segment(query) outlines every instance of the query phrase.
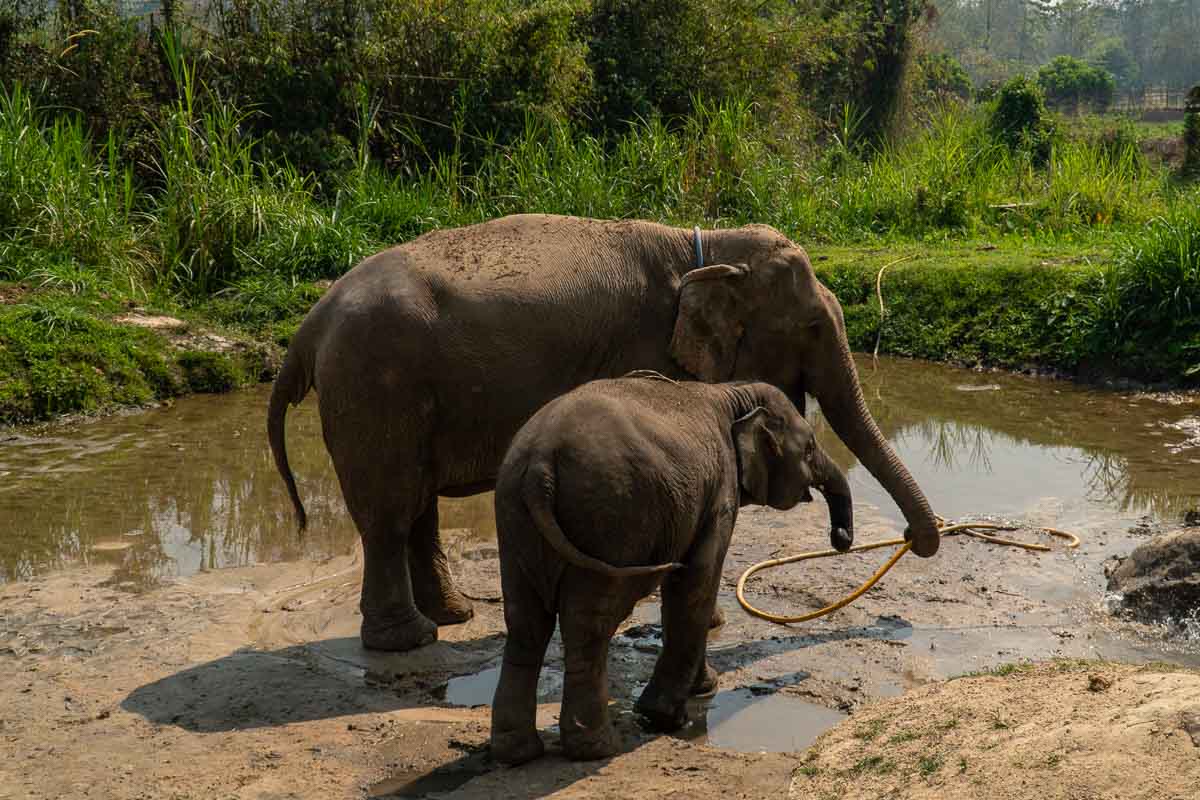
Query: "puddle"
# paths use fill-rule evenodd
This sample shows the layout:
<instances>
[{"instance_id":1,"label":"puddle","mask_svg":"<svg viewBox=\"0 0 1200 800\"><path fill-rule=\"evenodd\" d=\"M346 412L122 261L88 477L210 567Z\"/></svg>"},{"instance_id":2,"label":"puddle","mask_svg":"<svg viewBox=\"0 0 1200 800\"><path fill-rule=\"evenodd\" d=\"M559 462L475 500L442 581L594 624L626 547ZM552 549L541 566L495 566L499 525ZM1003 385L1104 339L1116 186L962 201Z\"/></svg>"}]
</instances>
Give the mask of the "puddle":
<instances>
[{"instance_id":1,"label":"puddle","mask_svg":"<svg viewBox=\"0 0 1200 800\"><path fill-rule=\"evenodd\" d=\"M346 513L337 481L321 439L316 403L310 401L288 413L289 454L311 522L303 538L297 535L289 502L272 461L264 432L268 385L224 395L181 398L173 406L89 421L0 429L0 582L28 579L67 566L101 564L116 567L113 584L128 589L143 588L159 580L218 568L345 554L354 547L358 536ZM480 539L494 539L490 494L464 499L442 499L440 509L442 527L471 529Z\"/></svg>"},{"instance_id":2,"label":"puddle","mask_svg":"<svg viewBox=\"0 0 1200 800\"><path fill-rule=\"evenodd\" d=\"M495 666L471 675L457 677L431 691L432 697L456 707L491 706L500 675L500 666ZM537 689L537 699L540 703L561 701L563 674L556 670L544 668L539 677Z\"/></svg>"},{"instance_id":3,"label":"puddle","mask_svg":"<svg viewBox=\"0 0 1200 800\"><path fill-rule=\"evenodd\" d=\"M758 694L748 688L718 692L712 699L693 701L691 711L693 719L679 735L684 738L704 741L713 746L743 752L799 752L807 748L823 733L848 717L844 713L780 693Z\"/></svg>"},{"instance_id":4,"label":"puddle","mask_svg":"<svg viewBox=\"0 0 1200 800\"><path fill-rule=\"evenodd\" d=\"M273 464L263 432L269 386L226 395L183 398L170 408L91 421L5 430L0 453L0 582L26 579L72 565L111 564L116 588L137 589L162 579L230 566L331 556L351 551L357 541L321 439L315 401L310 400L288 414L288 449L312 523L305 537L297 537L287 496ZM1103 558L1131 548L1124 530L1145 521L1174 523L1200 503L1200 401L1188 395L1163 396L1093 391L1068 383L968 371L918 362L883 359L876 366L864 358L859 369L873 414L940 514L951 519L990 515L1045 524L1080 532L1085 546L1067 559L1045 559L1033 569L1017 558L1006 560L999 578L1058 603L1076 602L1081 579L1095 593ZM490 495L441 501L442 527L464 529L466 561L491 561L495 557ZM858 509L899 526L901 517L893 502L815 415L814 422L835 460L848 469ZM661 643L639 636L640 649L652 651Z\"/></svg>"}]
</instances>

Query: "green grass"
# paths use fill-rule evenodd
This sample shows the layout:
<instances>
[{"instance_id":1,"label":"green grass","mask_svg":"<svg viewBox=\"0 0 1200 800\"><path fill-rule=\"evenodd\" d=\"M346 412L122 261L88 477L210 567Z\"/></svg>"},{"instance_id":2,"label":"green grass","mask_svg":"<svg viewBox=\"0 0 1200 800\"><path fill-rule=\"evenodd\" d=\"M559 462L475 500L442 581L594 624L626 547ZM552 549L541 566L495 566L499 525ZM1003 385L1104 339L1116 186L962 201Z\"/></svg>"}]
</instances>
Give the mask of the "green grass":
<instances>
[{"instance_id":1,"label":"green grass","mask_svg":"<svg viewBox=\"0 0 1200 800\"><path fill-rule=\"evenodd\" d=\"M38 108L19 84L0 92L0 291L9 283L23 300L0 306L0 421L140 402L186 390L222 391L270 373L262 358L172 354L161 336L110 323L117 307L147 304L266 343L285 344L327 280L335 279L368 254L433 229L467 224L518 211L654 219L684 226L770 223L810 248L821 277L842 301L853 347L938 360L1012 367L1037 365L1085 375L1123 375L1182 384L1200 377L1200 194L1139 157L1135 135L1086 132L1062 138L1043 169L991 139L980 109L953 107L936 111L921 130L874 153L858 152L841 136L821 147L780 145L747 102L697 103L692 115L678 124L643 119L605 140L533 115L511 144L465 147L390 171L369 159L363 141L351 166L322 185L272 156L266 144L245 133L252 110L236 108L208 89L166 39L165 52L179 97L155 121L149 163L127 164L119 138L93 142L79 120L63 110ZM881 267L905 256L882 280L888 314L881 324L874 282Z\"/></svg>"},{"instance_id":2,"label":"green grass","mask_svg":"<svg viewBox=\"0 0 1200 800\"><path fill-rule=\"evenodd\" d=\"M879 755L865 757L854 764L849 771L851 775L862 775L871 773L882 775L890 773L894 771L896 766L894 762Z\"/></svg>"},{"instance_id":3,"label":"green grass","mask_svg":"<svg viewBox=\"0 0 1200 800\"><path fill-rule=\"evenodd\" d=\"M856 729L853 736L864 741L871 741L878 737L883 731L886 726L886 721L877 719L870 722L863 726Z\"/></svg>"}]
</instances>

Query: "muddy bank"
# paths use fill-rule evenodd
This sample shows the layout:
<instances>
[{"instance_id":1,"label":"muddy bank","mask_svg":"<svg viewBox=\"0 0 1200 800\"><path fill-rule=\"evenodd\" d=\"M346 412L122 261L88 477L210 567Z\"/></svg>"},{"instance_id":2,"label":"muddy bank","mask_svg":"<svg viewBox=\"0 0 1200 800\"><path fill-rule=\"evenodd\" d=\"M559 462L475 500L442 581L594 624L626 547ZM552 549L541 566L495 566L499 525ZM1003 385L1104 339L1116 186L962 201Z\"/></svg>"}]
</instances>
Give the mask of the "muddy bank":
<instances>
[{"instance_id":1,"label":"muddy bank","mask_svg":"<svg viewBox=\"0 0 1200 800\"><path fill-rule=\"evenodd\" d=\"M145 415L17 432L0 446L0 523L7 531L0 552L0 797L201 798L453 797L811 797L805 750L827 727L849 737L886 701L916 691L895 706L903 719L936 719L927 699L974 683L940 681L1014 662L1088 658L1200 666L1197 645L1163 628L1111 619L1105 612L1104 561L1129 551L1197 503L1197 411L1192 398L1092 393L1072 386L885 360L863 373L873 412L942 515L991 516L1072 529L1084 539L1080 549L1038 555L960 538L948 540L935 560L904 559L874 591L836 615L806 625L779 627L745 616L732 596L738 574L756 560L827 546L827 513L821 501L786 512L747 507L739 518L719 600L729 621L710 638L710 660L721 675L721 692L693 708L694 722L676 736L647 735L629 711L650 674L662 637L656 597L639 605L612 645L612 693L625 752L606 763L570 764L558 755L556 727L562 665L558 641L550 647L538 721L551 755L526 767L499 770L486 759L490 696L503 641L497 557L487 495L444 505L443 523L456 580L476 602L476 619L441 631L443 641L408 655L370 654L358 647L359 550L322 447L311 402L290 417L289 446L314 523L305 539L296 538L287 501L261 437L263 393L191 399ZM857 586L887 555L867 554L786 567L750 583L753 603L778 612L820 607ZM903 522L884 494L838 444L823 440L851 475L860 542L896 537ZM818 742L822 780L832 780L874 754L837 753ZM857 782L816 784L845 797L885 797L891 785ZM1028 704L1065 694L1050 682L1028 695ZM954 767L960 744L948 743L936 774ZM1109 695L1115 713L1133 701L1124 690Z\"/></svg>"},{"instance_id":2,"label":"muddy bank","mask_svg":"<svg viewBox=\"0 0 1200 800\"><path fill-rule=\"evenodd\" d=\"M203 798L454 797L781 797L804 775L804 749L821 731L849 714L845 726L857 726L868 703L957 674L1024 657L1192 658L1107 628L1086 602L1069 603L1022 577L1070 556L1019 556L967 540L949 540L935 564L906 559L878 591L821 624L782 628L748 618L736 608L729 588L743 566L787 546L820 547L825 534L821 511L807 509L798 513L758 512L743 516L721 600L730 621L710 641L710 659L721 674L721 689L710 709L697 702L693 725L673 737L646 734L630 714L633 698L649 677L661 637L656 601L641 604L613 644L612 682L625 753L610 761L575 765L558 756L556 720L562 652L557 641L551 645L538 719L550 756L524 768L500 769L486 759L490 690L503 643L501 607L495 600L476 601L477 617L466 625L442 629L443 641L411 654L381 655L361 651L357 639L360 566L357 553L324 560L216 570L176 579L143 593L122 592L110 567L72 570L0 588L0 788L0 797ZM758 604L794 607L821 602L844 590L870 570L866 557L852 557L787 575L773 575L752 587ZM498 597L495 549L464 539L455 543L454 571L470 596ZM862 517L865 537L881 535L889 523Z\"/></svg>"}]
</instances>

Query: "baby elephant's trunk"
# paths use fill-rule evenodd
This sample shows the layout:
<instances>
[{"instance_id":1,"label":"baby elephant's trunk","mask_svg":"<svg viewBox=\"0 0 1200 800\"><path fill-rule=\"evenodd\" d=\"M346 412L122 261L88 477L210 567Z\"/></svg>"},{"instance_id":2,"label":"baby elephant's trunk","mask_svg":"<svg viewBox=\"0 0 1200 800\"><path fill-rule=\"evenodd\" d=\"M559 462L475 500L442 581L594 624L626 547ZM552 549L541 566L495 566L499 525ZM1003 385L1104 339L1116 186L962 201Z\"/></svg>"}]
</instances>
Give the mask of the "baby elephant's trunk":
<instances>
[{"instance_id":1,"label":"baby elephant's trunk","mask_svg":"<svg viewBox=\"0 0 1200 800\"><path fill-rule=\"evenodd\" d=\"M824 496L829 508L831 528L830 533L831 544L838 552L846 552L853 545L853 517L852 498L846 474L822 451L818 455L816 470L818 478L817 488Z\"/></svg>"}]
</instances>

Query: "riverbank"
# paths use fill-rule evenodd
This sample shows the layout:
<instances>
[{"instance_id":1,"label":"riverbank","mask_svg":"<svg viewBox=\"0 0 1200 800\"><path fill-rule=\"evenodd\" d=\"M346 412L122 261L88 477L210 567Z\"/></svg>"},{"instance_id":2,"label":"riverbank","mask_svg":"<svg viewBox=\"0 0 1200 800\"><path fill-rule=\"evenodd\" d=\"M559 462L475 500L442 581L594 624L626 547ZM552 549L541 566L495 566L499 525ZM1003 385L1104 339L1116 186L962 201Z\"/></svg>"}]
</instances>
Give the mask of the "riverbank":
<instances>
[{"instance_id":1,"label":"riverbank","mask_svg":"<svg viewBox=\"0 0 1200 800\"><path fill-rule=\"evenodd\" d=\"M558 639L552 643L539 692L538 725L548 744L547 757L515 769L502 768L487 757L490 712L504 632L494 538L475 528L446 531L455 579L475 601L476 615L468 624L440 629L440 642L405 655L364 652L357 641L361 554L207 571L145 587L130 583L120 569L97 564L0 586L0 610L10 629L0 632L0 678L0 798L315 798L617 798L649 794L703 798L847 797L973 797L977 791L1011 800L1087 796L1123 782L1131 762L1149 768L1133 798L1184 798L1200 776L1190 727L1200 696L1200 673L1159 662L1155 646L1117 638L1096 614L1093 587L1079 585L1064 604L1060 579L1031 581L1022 573L1071 571L1074 558L1062 551L1032 557L965 538L946 543L934 576L925 564L907 559L881 586L838 615L809 626L783 628L750 618L734 605L729 587L746 564L788 547L820 547L825 535L821 509L802 507L791 513L747 508L725 570L721 602L729 622L710 636L710 661L722 676L719 694L692 706L693 723L676 735L656 735L640 728L630 708L662 645L656 597L638 607L613 641L610 675L621 753L601 762L571 763L560 756L557 726L563 664ZM750 588L756 603L796 607L825 601L870 572L869 556L806 567L803 582L775 573ZM869 514L861 530L871 539L897 532L891 524ZM1093 659L1099 655L1152 663L1134 666ZM1095 562L1096 541L1088 537L1088 563ZM1011 663L1026 656L1048 664Z\"/></svg>"},{"instance_id":2,"label":"riverbank","mask_svg":"<svg viewBox=\"0 0 1200 800\"><path fill-rule=\"evenodd\" d=\"M443 630L440 643L405 656L368 653L358 648L359 545L323 442L314 397L289 413L289 456L311 519L301 538L261 428L266 385L221 396L195 396L143 413L6 431L0 438L0 530L0 698L0 797L243 797L623 797L681 792L689 798L878 797L895 784L901 796L970 796L1013 774L1028 782L1027 798L1056 797L1048 783L1062 776L1075 797L1097 793L1124 768L1094 735L1101 712L1135 723L1129 746L1156 746L1165 786L1198 764L1177 723L1194 698L1178 667L1200 667L1194 626L1144 623L1112 614L1104 566L1188 517L1200 498L1196 402L1190 398L1090 390L1074 385L883 357L858 361L870 410L939 513L949 519L1003 519L1070 530L1082 539L1074 551L1027 530L1013 536L1049 543L1051 552L1033 553L962 537L947 539L935 560L904 558L875 589L836 614L805 625L779 627L745 615L732 588L744 568L763 559L828 546L828 513L821 499L785 512L749 506L740 513L718 594L727 623L712 635L709 651L722 691L692 708L696 721L678 737L643 732L629 710L662 645L658 602L641 603L611 645L610 679L623 752L608 762L572 765L558 756L556 723L563 667L559 643L550 648L538 715L551 755L519 769L503 770L486 761L489 709L504 632L491 495L441 500L439 515L455 581L475 601L475 619ZM746 586L753 604L781 613L820 607L857 587L881 562L882 555L862 553L769 571ZM863 543L900 536L904 523L893 502L817 416L816 433L855 490L856 539ZM1068 720L1078 739L1043 723L1051 708ZM1011 690L1015 700L994 728L991 712ZM1096 697L1085 686L1092 673L1113 683Z\"/></svg>"},{"instance_id":3,"label":"riverbank","mask_svg":"<svg viewBox=\"0 0 1200 800\"><path fill-rule=\"evenodd\" d=\"M1016 237L940 243L898 242L855 246L815 244L807 246L819 276L842 301L851 346L858 351L913 357L971 367L989 367L1075 378L1088 382L1173 388L1193 385L1190 327L1171 331L1154 325L1118 339L1105 335L1104 295L1123 241L1116 234L1082 240L1039 241ZM152 404L193 392L222 392L272 379L293 331L330 281L267 282L193 304L123 291L111 284L82 281L71 287L60 283L0 282L0 423L34 421L70 413L101 413L122 407ZM886 266L880 285L886 313L881 322L875 282Z\"/></svg>"}]
</instances>

